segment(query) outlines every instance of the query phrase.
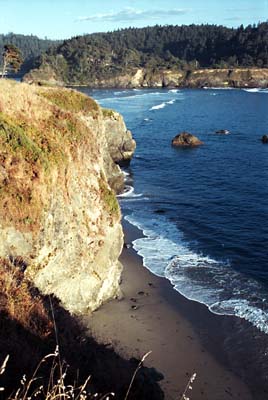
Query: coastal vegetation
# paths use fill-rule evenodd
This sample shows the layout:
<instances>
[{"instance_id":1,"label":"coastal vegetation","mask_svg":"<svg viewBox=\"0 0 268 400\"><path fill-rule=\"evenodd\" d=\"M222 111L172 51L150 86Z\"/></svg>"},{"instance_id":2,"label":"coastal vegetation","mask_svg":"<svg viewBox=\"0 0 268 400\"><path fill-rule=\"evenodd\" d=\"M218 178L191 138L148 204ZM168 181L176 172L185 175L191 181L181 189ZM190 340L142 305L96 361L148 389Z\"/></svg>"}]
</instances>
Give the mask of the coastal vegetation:
<instances>
[{"instance_id":1,"label":"coastal vegetation","mask_svg":"<svg viewBox=\"0 0 268 400\"><path fill-rule=\"evenodd\" d=\"M4 51L4 46L8 44L14 45L21 51L24 62L23 63L21 71L23 73L27 72L30 69L34 67L35 60L41 53L46 51L49 48L54 45L59 45L62 41L55 41L47 39L40 39L36 36L32 35L28 35L16 34L11 32L7 34L0 34L0 53L2 54ZM0 60L0 69L2 69L4 61Z\"/></svg>"},{"instance_id":2,"label":"coastal vegetation","mask_svg":"<svg viewBox=\"0 0 268 400\"><path fill-rule=\"evenodd\" d=\"M97 33L75 37L49 49L36 60L36 66L42 71L49 67L62 82L72 84L88 84L95 80L107 80L130 72L134 69L141 68L145 69L148 74L157 69L192 71L202 68L224 69L233 68L251 67L268 68L268 23L264 22L257 25L241 26L237 28L228 28L223 26L209 25L169 26L158 26L142 28L129 28L106 33Z\"/></svg>"},{"instance_id":3,"label":"coastal vegetation","mask_svg":"<svg viewBox=\"0 0 268 400\"><path fill-rule=\"evenodd\" d=\"M2 77L3 78L6 73L10 70L16 72L19 70L23 62L23 60L19 49L15 46L11 44L8 44L4 46L3 58Z\"/></svg>"}]
</instances>

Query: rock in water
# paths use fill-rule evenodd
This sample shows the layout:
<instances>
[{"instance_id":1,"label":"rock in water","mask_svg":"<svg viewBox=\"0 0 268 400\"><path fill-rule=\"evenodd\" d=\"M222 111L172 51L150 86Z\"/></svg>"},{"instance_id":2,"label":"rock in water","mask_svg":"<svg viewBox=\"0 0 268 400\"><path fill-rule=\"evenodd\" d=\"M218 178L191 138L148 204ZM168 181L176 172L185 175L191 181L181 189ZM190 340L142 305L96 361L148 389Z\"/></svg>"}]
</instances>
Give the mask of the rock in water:
<instances>
[{"instance_id":1,"label":"rock in water","mask_svg":"<svg viewBox=\"0 0 268 400\"><path fill-rule=\"evenodd\" d=\"M187 132L182 132L174 137L172 141L172 145L178 147L193 147L198 146L203 144L203 142L201 141L195 136Z\"/></svg>"},{"instance_id":2,"label":"rock in water","mask_svg":"<svg viewBox=\"0 0 268 400\"><path fill-rule=\"evenodd\" d=\"M215 133L220 134L224 134L225 135L230 134L230 131L229 131L225 129L223 129L215 131Z\"/></svg>"},{"instance_id":3,"label":"rock in water","mask_svg":"<svg viewBox=\"0 0 268 400\"><path fill-rule=\"evenodd\" d=\"M263 144L267 144L268 142L268 135L263 135L262 138L263 139L261 139Z\"/></svg>"}]
</instances>

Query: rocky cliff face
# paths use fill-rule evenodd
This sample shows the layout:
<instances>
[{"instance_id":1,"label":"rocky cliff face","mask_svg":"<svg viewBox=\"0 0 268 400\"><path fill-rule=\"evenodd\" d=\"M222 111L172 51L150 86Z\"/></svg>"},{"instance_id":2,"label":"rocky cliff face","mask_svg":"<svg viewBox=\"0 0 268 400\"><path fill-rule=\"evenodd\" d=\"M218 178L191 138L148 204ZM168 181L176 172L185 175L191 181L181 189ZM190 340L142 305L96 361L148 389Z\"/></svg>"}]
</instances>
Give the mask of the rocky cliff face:
<instances>
[{"instance_id":1,"label":"rocky cliff face","mask_svg":"<svg viewBox=\"0 0 268 400\"><path fill-rule=\"evenodd\" d=\"M114 164L110 154L107 138L109 134L119 136L122 143L126 136L128 144L129 135L119 114L117 131L113 132L115 119L109 125L109 115L104 118L101 108L91 99L77 92L65 89L42 88L1 80L0 86L0 258L8 259L26 269L25 273L44 294L55 294L61 301L64 307L76 314L93 311L105 301L120 295L119 283L122 268L118 260L123 244L120 210L115 195L108 182L112 183L118 191L123 180L119 167Z\"/></svg>"},{"instance_id":2,"label":"rocky cliff face","mask_svg":"<svg viewBox=\"0 0 268 400\"><path fill-rule=\"evenodd\" d=\"M130 72L105 79L102 78L93 80L89 76L87 85L94 88L105 87L133 88L140 87L188 87L192 88L209 87L235 87L239 88L250 87L268 87L268 68L250 68L216 69L203 69L190 71L158 69L148 70L141 68L139 69L134 69ZM29 74L25 75L24 80L29 83L37 82L41 84L72 84L72 82L63 82L56 76L54 71L47 67L31 71Z\"/></svg>"}]
</instances>

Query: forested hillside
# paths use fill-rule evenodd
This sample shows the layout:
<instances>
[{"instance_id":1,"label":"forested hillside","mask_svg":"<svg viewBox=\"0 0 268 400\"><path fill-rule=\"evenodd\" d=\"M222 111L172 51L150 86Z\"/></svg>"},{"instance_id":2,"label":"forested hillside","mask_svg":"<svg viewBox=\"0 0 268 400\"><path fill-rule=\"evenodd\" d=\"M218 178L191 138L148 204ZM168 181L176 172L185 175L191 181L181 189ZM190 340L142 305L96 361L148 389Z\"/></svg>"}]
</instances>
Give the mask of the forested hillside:
<instances>
[{"instance_id":1,"label":"forested hillside","mask_svg":"<svg viewBox=\"0 0 268 400\"><path fill-rule=\"evenodd\" d=\"M75 37L65 41L57 47L51 48L41 56L38 62L40 66L50 67L62 81L82 83L88 80L89 75L92 79L110 78L125 73L134 68L144 68L151 70L155 68L178 69L186 71L201 68L211 68L268 67L268 23L264 22L257 25L241 26L236 29L213 25L167 26L158 26L142 28L131 28L105 33L99 33Z\"/></svg>"},{"instance_id":2,"label":"forested hillside","mask_svg":"<svg viewBox=\"0 0 268 400\"><path fill-rule=\"evenodd\" d=\"M27 71L35 66L34 61L41 53L46 51L49 47L54 46L60 45L61 41L54 41L46 39L40 39L36 36L30 35L24 35L18 34L10 33L6 35L0 33L0 53L2 54L4 49L4 45L8 44L12 44L19 48L22 54L24 61L21 69L22 73ZM0 61L0 66L2 66L2 58Z\"/></svg>"}]
</instances>

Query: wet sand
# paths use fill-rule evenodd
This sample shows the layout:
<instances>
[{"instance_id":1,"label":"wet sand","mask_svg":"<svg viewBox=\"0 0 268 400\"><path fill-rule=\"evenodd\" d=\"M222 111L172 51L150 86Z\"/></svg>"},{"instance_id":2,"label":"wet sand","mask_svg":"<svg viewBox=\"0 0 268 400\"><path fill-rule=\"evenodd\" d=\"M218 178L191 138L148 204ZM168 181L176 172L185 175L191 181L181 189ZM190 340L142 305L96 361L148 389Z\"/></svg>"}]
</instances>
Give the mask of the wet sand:
<instances>
[{"instance_id":1,"label":"wet sand","mask_svg":"<svg viewBox=\"0 0 268 400\"><path fill-rule=\"evenodd\" d=\"M153 367L163 374L164 378L160 384L165 393L165 399L175 399L179 400L192 374L197 374L193 387L186 395L192 400L224 400L228 399L255 400L246 384L233 372L227 366L227 355L219 349L218 343L221 339L217 333L217 340L214 340L213 325L219 325L218 316L209 317L211 313L202 305L186 300L175 291L166 279L157 277L143 267L142 260L131 247L124 249L120 259L124 266L121 287L123 295L122 300L114 300L104 305L91 316L84 318L84 322L89 328L89 332L100 342L111 345L122 356L128 358L133 357L140 358L149 351L153 352L147 358L144 363L148 367ZM140 236L140 232L133 226L124 222L125 238L125 243L130 243L136 237Z\"/></svg>"}]
</instances>

